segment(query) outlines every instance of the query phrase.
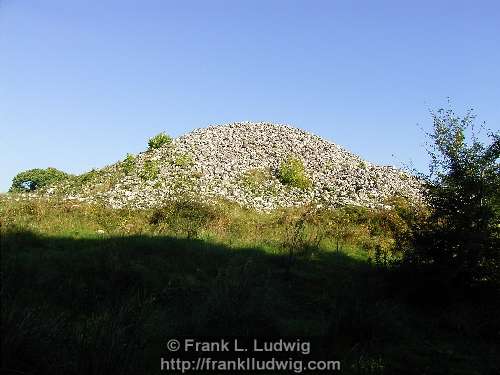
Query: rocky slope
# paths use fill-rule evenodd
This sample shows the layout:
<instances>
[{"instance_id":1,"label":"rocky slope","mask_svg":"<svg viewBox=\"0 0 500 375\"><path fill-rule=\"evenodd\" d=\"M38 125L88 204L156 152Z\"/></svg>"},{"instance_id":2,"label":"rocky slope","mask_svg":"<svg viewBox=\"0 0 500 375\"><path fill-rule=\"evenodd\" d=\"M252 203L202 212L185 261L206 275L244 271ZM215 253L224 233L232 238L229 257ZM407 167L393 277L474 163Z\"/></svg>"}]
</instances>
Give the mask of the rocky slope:
<instances>
[{"instance_id":1,"label":"rocky slope","mask_svg":"<svg viewBox=\"0 0 500 375\"><path fill-rule=\"evenodd\" d=\"M387 166L376 166L334 144L314 135L290 126L265 123L233 123L194 130L176 139L169 145L141 153L135 157L87 174L48 189L45 194L63 194L66 198L84 201L103 201L114 207L131 207L142 208L160 206L164 201L182 196L196 197L208 201L222 197L237 202L242 205L263 210L300 205L312 201L327 205L355 204L372 207L382 204L389 196L400 195L413 199L420 199L421 184L416 178L400 170ZM302 161L307 175L312 183L310 188L302 189L282 183L278 176L279 166L291 156Z\"/></svg>"}]
</instances>

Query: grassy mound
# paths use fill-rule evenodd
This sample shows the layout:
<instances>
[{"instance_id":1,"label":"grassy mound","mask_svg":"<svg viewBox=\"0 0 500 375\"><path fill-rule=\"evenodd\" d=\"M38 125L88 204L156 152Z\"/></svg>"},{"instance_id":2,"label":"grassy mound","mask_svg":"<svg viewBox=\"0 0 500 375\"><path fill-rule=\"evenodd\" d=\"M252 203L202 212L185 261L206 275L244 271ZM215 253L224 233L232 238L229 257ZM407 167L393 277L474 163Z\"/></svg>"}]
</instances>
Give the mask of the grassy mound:
<instances>
[{"instance_id":1,"label":"grassy mound","mask_svg":"<svg viewBox=\"0 0 500 375\"><path fill-rule=\"evenodd\" d=\"M159 359L165 352L167 338L185 336L266 336L319 337L329 358L342 360L342 372L356 374L440 374L447 373L480 374L493 373L498 368L499 348L488 335L491 310L482 310L480 302L472 306L456 303L447 308L415 308L411 293L392 283L387 265L399 258L394 246L405 232L401 211L370 210L350 207L332 211L309 207L261 213L223 202L214 207L194 201L174 202L156 210L116 210L82 203L4 199L0 202L2 294L2 371L35 374L126 374L159 372Z\"/></svg>"}]
</instances>

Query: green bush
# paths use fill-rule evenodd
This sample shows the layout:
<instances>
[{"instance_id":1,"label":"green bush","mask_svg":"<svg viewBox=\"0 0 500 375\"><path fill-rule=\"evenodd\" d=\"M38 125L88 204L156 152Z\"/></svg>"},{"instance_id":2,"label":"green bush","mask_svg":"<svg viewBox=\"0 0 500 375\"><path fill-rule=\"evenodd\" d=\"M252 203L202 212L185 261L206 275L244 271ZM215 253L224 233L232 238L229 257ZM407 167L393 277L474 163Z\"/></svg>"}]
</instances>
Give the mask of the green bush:
<instances>
[{"instance_id":1,"label":"green bush","mask_svg":"<svg viewBox=\"0 0 500 375\"><path fill-rule=\"evenodd\" d=\"M426 184L425 197L431 208L429 217L414 229L415 237L413 245L405 254L406 261L412 266L429 268L448 285L468 287L487 282L500 284L500 166L498 162L500 155L500 132L490 134L487 138L476 132L475 115L470 111L462 117L457 116L452 109L432 111L433 130L429 135L431 142L428 149L430 158L429 175L421 175Z\"/></svg>"},{"instance_id":2,"label":"green bush","mask_svg":"<svg viewBox=\"0 0 500 375\"><path fill-rule=\"evenodd\" d=\"M302 161L296 157L290 156L284 161L280 164L278 172L278 178L283 184L295 187L302 189L307 189L312 186L312 182L307 175L305 171L304 165Z\"/></svg>"},{"instance_id":3,"label":"green bush","mask_svg":"<svg viewBox=\"0 0 500 375\"><path fill-rule=\"evenodd\" d=\"M15 176L12 182L12 185L9 191L12 192L20 192L33 191L63 180L68 178L70 175L54 168L50 167L46 169L31 169L20 173Z\"/></svg>"},{"instance_id":4,"label":"green bush","mask_svg":"<svg viewBox=\"0 0 500 375\"><path fill-rule=\"evenodd\" d=\"M145 180L153 180L157 178L159 174L159 168L158 163L154 160L145 160L143 170L141 174L141 178Z\"/></svg>"},{"instance_id":5,"label":"green bush","mask_svg":"<svg viewBox=\"0 0 500 375\"><path fill-rule=\"evenodd\" d=\"M122 163L122 168L125 174L130 174L134 168L135 164L135 156L129 153L128 153Z\"/></svg>"},{"instance_id":6,"label":"green bush","mask_svg":"<svg viewBox=\"0 0 500 375\"><path fill-rule=\"evenodd\" d=\"M169 145L171 144L173 140L170 136L163 132L149 139L148 144L149 150L156 149L157 149L165 145Z\"/></svg>"}]
</instances>

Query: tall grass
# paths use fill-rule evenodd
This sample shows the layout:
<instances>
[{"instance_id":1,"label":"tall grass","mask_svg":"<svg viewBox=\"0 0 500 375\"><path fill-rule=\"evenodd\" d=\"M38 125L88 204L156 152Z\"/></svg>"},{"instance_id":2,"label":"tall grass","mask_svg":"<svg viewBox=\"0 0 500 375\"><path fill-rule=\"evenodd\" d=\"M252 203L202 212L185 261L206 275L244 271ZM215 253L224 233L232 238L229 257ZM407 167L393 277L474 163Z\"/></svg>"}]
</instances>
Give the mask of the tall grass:
<instances>
[{"instance_id":1,"label":"tall grass","mask_svg":"<svg viewBox=\"0 0 500 375\"><path fill-rule=\"evenodd\" d=\"M416 308L407 298L409 293L391 280L390 267L399 258L398 246L404 246L410 207L400 204L393 210L369 210L351 207L328 211L314 206L260 213L226 202L213 206L195 202L172 202L157 210L114 210L101 206L80 203L0 198L1 236L2 372L33 374L126 374L158 372L158 360L164 353L165 338L187 336L281 336L321 338L320 350L331 359L341 359L344 374L494 373L498 368L499 349L495 333L495 315L479 302L474 306L454 304L452 310Z\"/></svg>"}]
</instances>

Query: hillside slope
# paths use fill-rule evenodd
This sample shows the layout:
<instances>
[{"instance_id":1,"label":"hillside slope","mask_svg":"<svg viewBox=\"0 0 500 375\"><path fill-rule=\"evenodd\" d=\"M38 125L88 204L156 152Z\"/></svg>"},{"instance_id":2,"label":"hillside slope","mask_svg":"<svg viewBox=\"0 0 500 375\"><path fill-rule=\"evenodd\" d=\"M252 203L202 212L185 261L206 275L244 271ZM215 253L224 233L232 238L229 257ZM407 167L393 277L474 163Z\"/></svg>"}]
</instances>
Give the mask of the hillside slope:
<instances>
[{"instance_id":1,"label":"hillside slope","mask_svg":"<svg viewBox=\"0 0 500 375\"><path fill-rule=\"evenodd\" d=\"M113 207L126 207L145 208L161 205L164 201L181 197L194 197L208 201L222 197L246 206L263 210L300 205L313 201L328 205L356 204L370 207L382 204L389 196L400 195L413 199L420 199L421 186L417 178L393 167L374 165L336 145L312 134L290 126L265 123L233 123L198 129L173 140L171 144L141 153L137 156L96 171L92 171L46 190L45 194L51 195L61 193L67 198L85 201L103 201ZM302 161L311 187L300 188L284 183L279 174L280 166L286 165L290 158Z\"/></svg>"}]
</instances>

